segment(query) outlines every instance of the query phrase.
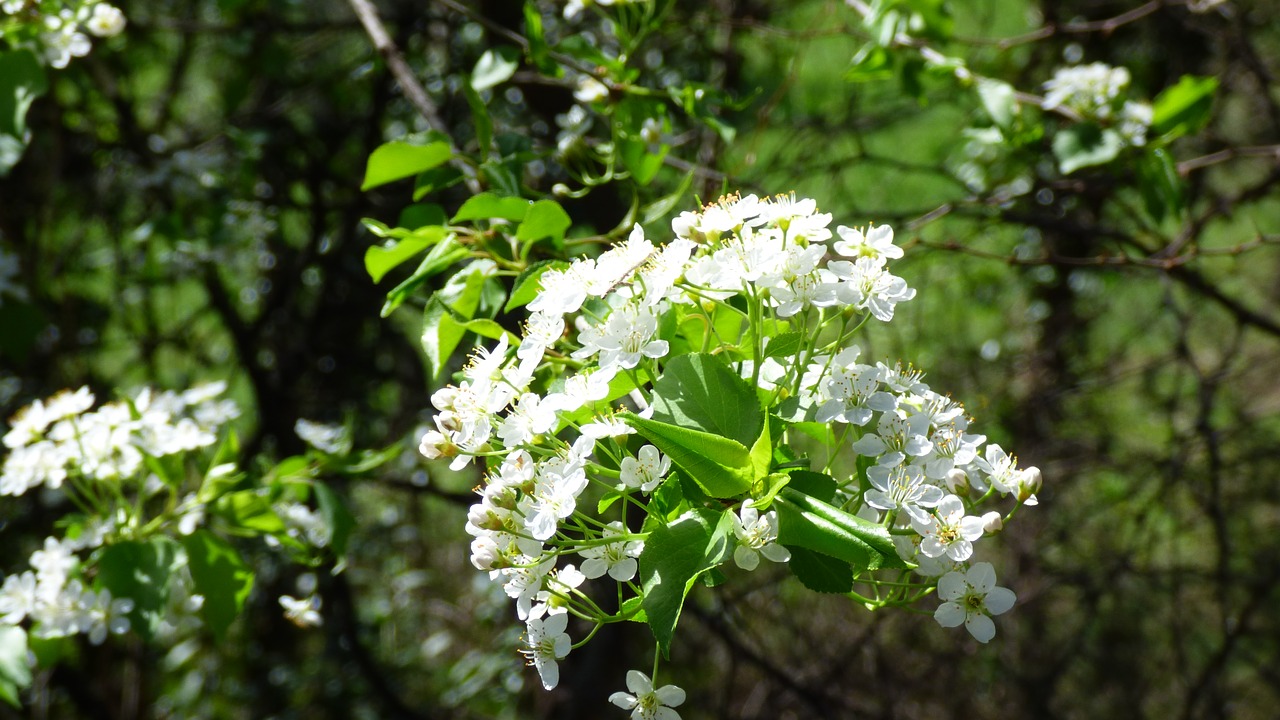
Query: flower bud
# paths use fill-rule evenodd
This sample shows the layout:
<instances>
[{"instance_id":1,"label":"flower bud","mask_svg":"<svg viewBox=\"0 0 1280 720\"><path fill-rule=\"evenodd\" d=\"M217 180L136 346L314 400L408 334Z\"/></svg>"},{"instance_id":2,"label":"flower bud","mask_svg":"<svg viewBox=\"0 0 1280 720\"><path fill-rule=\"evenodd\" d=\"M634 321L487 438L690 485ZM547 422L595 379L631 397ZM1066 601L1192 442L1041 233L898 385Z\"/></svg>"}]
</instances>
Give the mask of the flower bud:
<instances>
[{"instance_id":1,"label":"flower bud","mask_svg":"<svg viewBox=\"0 0 1280 720\"><path fill-rule=\"evenodd\" d=\"M1021 502L1026 502L1036 494L1041 488L1042 484L1042 476L1040 470L1035 466L1029 466L1020 472L1018 480L1018 500Z\"/></svg>"},{"instance_id":2,"label":"flower bud","mask_svg":"<svg viewBox=\"0 0 1280 720\"><path fill-rule=\"evenodd\" d=\"M964 470L957 468L952 468L946 475L945 482L949 490L953 493L962 497L968 496L970 489L970 483L968 475Z\"/></svg>"},{"instance_id":3,"label":"flower bud","mask_svg":"<svg viewBox=\"0 0 1280 720\"><path fill-rule=\"evenodd\" d=\"M491 536L483 535L474 539L471 544L471 562L478 570L490 570L500 567L499 562L502 558L501 550L495 540Z\"/></svg>"},{"instance_id":4,"label":"flower bud","mask_svg":"<svg viewBox=\"0 0 1280 720\"><path fill-rule=\"evenodd\" d=\"M555 183L551 189L552 194L561 197L568 196L571 192L569 187L563 183Z\"/></svg>"},{"instance_id":5,"label":"flower bud","mask_svg":"<svg viewBox=\"0 0 1280 720\"><path fill-rule=\"evenodd\" d=\"M998 511L991 511L981 516L983 524L983 530L985 535L993 535L1002 531L1003 527L1003 517Z\"/></svg>"}]
</instances>

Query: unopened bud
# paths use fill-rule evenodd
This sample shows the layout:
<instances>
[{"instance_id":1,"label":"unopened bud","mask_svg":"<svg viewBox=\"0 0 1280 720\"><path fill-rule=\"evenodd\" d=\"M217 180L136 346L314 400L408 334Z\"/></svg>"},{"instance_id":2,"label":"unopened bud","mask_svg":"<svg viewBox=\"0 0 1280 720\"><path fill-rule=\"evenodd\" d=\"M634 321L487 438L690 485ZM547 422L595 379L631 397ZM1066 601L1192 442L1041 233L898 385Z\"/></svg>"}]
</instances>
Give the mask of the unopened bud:
<instances>
[{"instance_id":1,"label":"unopened bud","mask_svg":"<svg viewBox=\"0 0 1280 720\"><path fill-rule=\"evenodd\" d=\"M968 496L970 489L970 483L968 475L964 470L958 468L954 468L946 473L945 482L949 490L953 493L960 496Z\"/></svg>"},{"instance_id":2,"label":"unopened bud","mask_svg":"<svg viewBox=\"0 0 1280 720\"><path fill-rule=\"evenodd\" d=\"M555 183L551 189L552 194L561 197L568 196L571 192L570 188L565 183Z\"/></svg>"},{"instance_id":3,"label":"unopened bud","mask_svg":"<svg viewBox=\"0 0 1280 720\"><path fill-rule=\"evenodd\" d=\"M1029 466L1021 471L1018 482L1018 501L1025 502L1032 497L1041 489L1042 483L1042 476L1040 470L1035 466Z\"/></svg>"},{"instance_id":4,"label":"unopened bud","mask_svg":"<svg viewBox=\"0 0 1280 720\"><path fill-rule=\"evenodd\" d=\"M1003 517L998 511L991 511L981 516L984 534L989 535L993 535L1002 531L1003 527Z\"/></svg>"}]
</instances>

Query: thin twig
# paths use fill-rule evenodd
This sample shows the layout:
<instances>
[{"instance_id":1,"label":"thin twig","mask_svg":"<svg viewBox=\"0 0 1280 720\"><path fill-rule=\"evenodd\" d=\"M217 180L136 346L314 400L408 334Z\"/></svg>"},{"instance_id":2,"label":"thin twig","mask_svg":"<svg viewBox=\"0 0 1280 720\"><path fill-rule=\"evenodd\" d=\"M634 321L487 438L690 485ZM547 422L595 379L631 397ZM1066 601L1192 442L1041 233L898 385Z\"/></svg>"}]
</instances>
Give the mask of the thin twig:
<instances>
[{"instance_id":1,"label":"thin twig","mask_svg":"<svg viewBox=\"0 0 1280 720\"><path fill-rule=\"evenodd\" d=\"M383 57L405 96L426 121L428 126L448 138L453 156L450 163L462 173L469 190L474 194L482 190L474 167L462 159L453 143L447 126L440 117L437 107L415 75L396 45L387 32L375 8L369 0L349 0L350 5L356 14L379 54Z\"/></svg>"}]
</instances>

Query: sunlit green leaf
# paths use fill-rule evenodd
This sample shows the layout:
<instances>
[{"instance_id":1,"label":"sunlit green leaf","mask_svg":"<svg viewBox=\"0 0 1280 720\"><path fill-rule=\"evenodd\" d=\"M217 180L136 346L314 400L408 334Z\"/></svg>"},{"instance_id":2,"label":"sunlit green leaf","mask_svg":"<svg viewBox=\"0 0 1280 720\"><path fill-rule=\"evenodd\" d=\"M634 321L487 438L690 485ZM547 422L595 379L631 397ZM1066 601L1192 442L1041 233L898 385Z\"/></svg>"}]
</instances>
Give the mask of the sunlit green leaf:
<instances>
[{"instance_id":1,"label":"sunlit green leaf","mask_svg":"<svg viewBox=\"0 0 1280 720\"><path fill-rule=\"evenodd\" d=\"M393 141L376 148L368 160L364 179L361 189L365 191L398 180L410 177L443 164L452 157L452 150L447 142L439 141L421 145L416 145L400 141Z\"/></svg>"},{"instance_id":2,"label":"sunlit green leaf","mask_svg":"<svg viewBox=\"0 0 1280 720\"><path fill-rule=\"evenodd\" d=\"M672 523L655 529L647 539L640 560L640 574L645 596L641 604L653 633L664 656L669 655L670 642L680 615L685 598L700 574L722 563L732 552L733 521L729 511L717 512L705 509L691 511Z\"/></svg>"},{"instance_id":3,"label":"sunlit green leaf","mask_svg":"<svg viewBox=\"0 0 1280 720\"><path fill-rule=\"evenodd\" d=\"M224 540L206 530L198 530L182 540L187 554L188 564L196 592L205 598L200 611L206 623L216 638L223 639L228 628L242 610L254 583L254 575L237 550Z\"/></svg>"}]
</instances>

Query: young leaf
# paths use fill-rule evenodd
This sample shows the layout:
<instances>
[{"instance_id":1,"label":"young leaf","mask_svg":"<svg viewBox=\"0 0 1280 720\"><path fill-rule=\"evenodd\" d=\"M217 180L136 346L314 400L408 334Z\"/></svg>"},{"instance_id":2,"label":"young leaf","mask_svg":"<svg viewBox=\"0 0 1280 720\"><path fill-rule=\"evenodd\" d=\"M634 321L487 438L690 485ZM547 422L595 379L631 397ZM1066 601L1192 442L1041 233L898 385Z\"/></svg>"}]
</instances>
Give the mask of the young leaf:
<instances>
[{"instance_id":1,"label":"young leaf","mask_svg":"<svg viewBox=\"0 0 1280 720\"><path fill-rule=\"evenodd\" d=\"M488 157L492 143L493 125L491 118L483 100L476 89L469 84L464 84L462 88L464 96L471 110L474 123L479 154L482 159Z\"/></svg>"},{"instance_id":2,"label":"young leaf","mask_svg":"<svg viewBox=\"0 0 1280 720\"><path fill-rule=\"evenodd\" d=\"M400 141L393 141L376 148L369 158L361 191L367 191L378 186L415 175L443 164L452 157L452 150L447 142L439 141L420 146Z\"/></svg>"},{"instance_id":3,"label":"young leaf","mask_svg":"<svg viewBox=\"0 0 1280 720\"><path fill-rule=\"evenodd\" d=\"M471 77L471 86L474 90L479 91L491 88L504 82L512 77L519 66L518 53L512 46L501 46L486 51L481 57L477 63Z\"/></svg>"},{"instance_id":4,"label":"young leaf","mask_svg":"<svg viewBox=\"0 0 1280 720\"><path fill-rule=\"evenodd\" d=\"M1175 163L1170 152L1163 148L1152 148L1142 159L1138 167L1141 192L1147 212L1157 222L1161 222L1169 214L1179 215L1183 209L1182 180L1178 174Z\"/></svg>"},{"instance_id":5,"label":"young leaf","mask_svg":"<svg viewBox=\"0 0 1280 720\"><path fill-rule=\"evenodd\" d=\"M484 192L473 196L463 203L450 222L455 223L471 220L486 220L497 218L517 222L522 222L532 206L531 202L519 197L507 197L499 196L493 193Z\"/></svg>"},{"instance_id":6,"label":"young leaf","mask_svg":"<svg viewBox=\"0 0 1280 720\"><path fill-rule=\"evenodd\" d=\"M231 523L247 535L280 533L284 531L284 523L272 507L268 499L254 490L243 490L225 495L216 502L215 509Z\"/></svg>"},{"instance_id":7,"label":"young leaf","mask_svg":"<svg viewBox=\"0 0 1280 720\"><path fill-rule=\"evenodd\" d=\"M326 526L330 532L330 546L336 555L341 556L346 553L348 539L355 524L355 518L340 497L327 484L317 481L313 484L318 505Z\"/></svg>"},{"instance_id":8,"label":"young leaf","mask_svg":"<svg viewBox=\"0 0 1280 720\"><path fill-rule=\"evenodd\" d=\"M450 236L432 249L424 259L413 275L403 281L389 292L381 312L381 317L386 317L404 302L415 289L427 280L457 262L470 256L470 251Z\"/></svg>"},{"instance_id":9,"label":"young leaf","mask_svg":"<svg viewBox=\"0 0 1280 720\"><path fill-rule=\"evenodd\" d=\"M732 552L733 520L729 511L719 512L701 508L688 512L668 525L660 526L650 533L640 558L640 574L645 596L641 604L651 629L664 656L669 656L670 643L685 599L699 575L723 562Z\"/></svg>"},{"instance_id":10,"label":"young leaf","mask_svg":"<svg viewBox=\"0 0 1280 720\"><path fill-rule=\"evenodd\" d=\"M540 73L552 77L562 77L563 69L550 58L550 50L545 38L542 20L536 0L526 0L524 11L526 36L529 42L527 51L531 62L537 67Z\"/></svg>"},{"instance_id":11,"label":"young leaf","mask_svg":"<svg viewBox=\"0 0 1280 720\"><path fill-rule=\"evenodd\" d=\"M424 312L422 345L427 357L432 380L438 379L445 365L465 334L465 319L460 317L456 312L442 301L437 293L432 295L428 301Z\"/></svg>"},{"instance_id":12,"label":"young leaf","mask_svg":"<svg viewBox=\"0 0 1280 720\"><path fill-rule=\"evenodd\" d=\"M540 200L529 208L528 213L519 227L516 234L518 240L529 243L545 238L551 238L554 244L559 244L563 239L565 233L572 224L570 217L557 202L550 200Z\"/></svg>"},{"instance_id":13,"label":"young leaf","mask_svg":"<svg viewBox=\"0 0 1280 720\"><path fill-rule=\"evenodd\" d=\"M848 562L799 546L788 547L791 557L787 564L790 570L805 587L816 592L845 594L853 589L853 570Z\"/></svg>"},{"instance_id":14,"label":"young leaf","mask_svg":"<svg viewBox=\"0 0 1280 720\"><path fill-rule=\"evenodd\" d=\"M998 127L1003 128L1009 128L1012 124L1017 112L1017 104L1015 91L1013 87L1007 83L982 77L977 84L977 90L984 108Z\"/></svg>"},{"instance_id":15,"label":"young leaf","mask_svg":"<svg viewBox=\"0 0 1280 720\"><path fill-rule=\"evenodd\" d=\"M1179 79L1178 83L1164 90L1154 101L1152 111L1152 127L1158 135L1163 136L1168 140L1198 131L1206 125L1211 116L1213 96L1219 84L1218 78L1184 75Z\"/></svg>"},{"instance_id":16,"label":"young leaf","mask_svg":"<svg viewBox=\"0 0 1280 720\"><path fill-rule=\"evenodd\" d=\"M254 576L237 551L226 541L205 530L198 530L182 540L187 555L189 567L196 591L204 597L201 613L215 637L220 640L224 638L228 628L241 611L254 583Z\"/></svg>"},{"instance_id":17,"label":"young leaf","mask_svg":"<svg viewBox=\"0 0 1280 720\"><path fill-rule=\"evenodd\" d=\"M380 281L387 273L413 256L443 240L449 234L445 227L436 226L421 228L399 242L380 247L376 246L367 248L364 259L366 270L376 284Z\"/></svg>"},{"instance_id":18,"label":"young leaf","mask_svg":"<svg viewBox=\"0 0 1280 720\"><path fill-rule=\"evenodd\" d=\"M133 599L134 609L129 615L132 627L145 641L150 641L166 616L170 575L178 559L178 544L166 537L156 537L146 542L128 541L117 543L106 547L98 561L98 583L111 591L112 597Z\"/></svg>"}]
</instances>

